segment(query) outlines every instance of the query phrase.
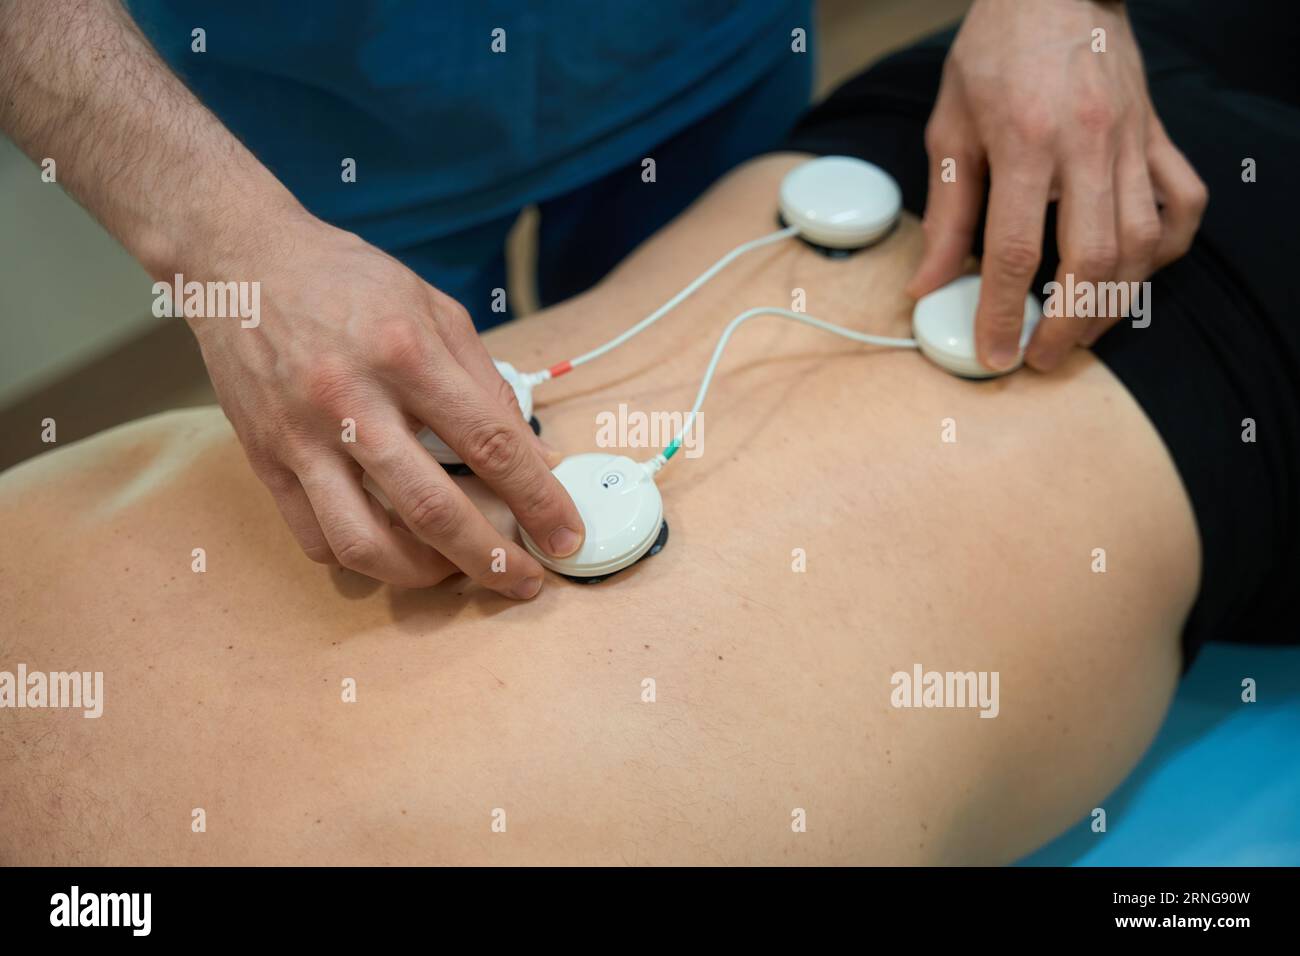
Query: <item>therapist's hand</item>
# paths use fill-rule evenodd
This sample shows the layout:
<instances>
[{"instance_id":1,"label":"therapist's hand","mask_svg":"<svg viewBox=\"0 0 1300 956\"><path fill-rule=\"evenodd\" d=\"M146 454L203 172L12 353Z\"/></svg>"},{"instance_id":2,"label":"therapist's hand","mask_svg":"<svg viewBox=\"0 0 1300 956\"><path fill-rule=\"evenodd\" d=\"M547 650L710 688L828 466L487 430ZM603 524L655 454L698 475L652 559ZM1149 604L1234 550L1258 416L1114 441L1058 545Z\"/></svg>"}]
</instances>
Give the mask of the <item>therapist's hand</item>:
<instances>
[{"instance_id":1,"label":"therapist's hand","mask_svg":"<svg viewBox=\"0 0 1300 956\"><path fill-rule=\"evenodd\" d=\"M260 321L245 328L239 318L190 318L225 414L306 554L405 587L429 586L459 569L484 586L513 597L530 598L541 586L542 569L536 560L496 531L413 436L422 423L431 427L498 493L533 539L559 557L578 549L584 529L573 503L548 468L544 453L461 307L375 248L310 216L277 179L193 95L157 56L118 0L45 0L0 6L0 127L35 160L57 159L58 182L85 205L158 281L260 283ZM396 507L398 524L362 486L363 469Z\"/></svg>"},{"instance_id":2,"label":"therapist's hand","mask_svg":"<svg viewBox=\"0 0 1300 956\"><path fill-rule=\"evenodd\" d=\"M1040 262L1046 206L1059 198L1057 240L1062 258L1056 281L1071 273L1077 282L1139 281L1188 250L1207 202L1206 187L1169 139L1156 116L1146 86L1141 56L1121 3L1084 0L975 0L948 55L937 101L925 134L930 170L928 198L924 219L925 255L907 290L916 298L958 277L970 252L984 196L986 173L990 180L976 332L977 353L984 366L1000 371L1015 363L1025 298ZM1057 366L1076 343L1090 345L1120 317L1079 318L1063 316L1043 319L1027 351L1026 362L1043 371ZM956 181L943 181L944 160L955 160ZM1105 52L1093 52L1095 29L1105 30Z\"/></svg>"},{"instance_id":3,"label":"therapist's hand","mask_svg":"<svg viewBox=\"0 0 1300 956\"><path fill-rule=\"evenodd\" d=\"M256 277L261 283L261 323L245 329L237 318L190 319L218 395L257 475L267 485L304 552L315 561L332 562L405 588L432 585L457 569L488 588L510 597L531 598L540 587L544 570L533 557L497 531L413 436L426 423L500 496L534 540L558 556L578 548L584 526L570 498L550 471L543 448L524 421L511 388L499 375L464 309L390 257L356 237L301 214L273 245L218 265L196 262L191 272ZM397 524L362 486L362 470L389 498L401 520ZM347 422L354 423L355 441L346 439Z\"/></svg>"}]
</instances>

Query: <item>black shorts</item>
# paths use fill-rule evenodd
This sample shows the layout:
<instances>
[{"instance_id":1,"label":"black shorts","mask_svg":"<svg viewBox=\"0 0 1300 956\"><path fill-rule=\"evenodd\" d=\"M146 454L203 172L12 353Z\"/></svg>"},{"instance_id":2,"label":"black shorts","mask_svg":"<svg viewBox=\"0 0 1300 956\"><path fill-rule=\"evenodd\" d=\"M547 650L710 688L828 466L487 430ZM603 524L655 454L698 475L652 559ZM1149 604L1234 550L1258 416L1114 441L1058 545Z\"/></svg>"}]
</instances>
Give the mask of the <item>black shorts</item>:
<instances>
[{"instance_id":1,"label":"black shorts","mask_svg":"<svg viewBox=\"0 0 1300 956\"><path fill-rule=\"evenodd\" d=\"M1150 326L1139 329L1122 320L1098 341L1093 350L1133 395L1163 438L1188 492L1199 527L1203 581L1183 634L1185 667L1206 640L1252 643L1300 643L1300 293L1299 208L1294 165L1300 158L1300 21L1288 4L1246 0L1130 0L1129 11L1145 59L1152 99L1169 135L1209 187L1210 203L1190 254L1152 276ZM918 215L924 211L928 176L923 131L939 87L942 64L955 31L948 30L886 59L845 84L804 118L786 142L787 150L859 156L888 170L900 183L905 207ZM1052 279L1059 261L1050 209L1043 259L1034 292ZM1243 161L1255 160L1256 182L1243 182ZM1242 440L1250 426L1254 422L1254 441Z\"/></svg>"}]
</instances>

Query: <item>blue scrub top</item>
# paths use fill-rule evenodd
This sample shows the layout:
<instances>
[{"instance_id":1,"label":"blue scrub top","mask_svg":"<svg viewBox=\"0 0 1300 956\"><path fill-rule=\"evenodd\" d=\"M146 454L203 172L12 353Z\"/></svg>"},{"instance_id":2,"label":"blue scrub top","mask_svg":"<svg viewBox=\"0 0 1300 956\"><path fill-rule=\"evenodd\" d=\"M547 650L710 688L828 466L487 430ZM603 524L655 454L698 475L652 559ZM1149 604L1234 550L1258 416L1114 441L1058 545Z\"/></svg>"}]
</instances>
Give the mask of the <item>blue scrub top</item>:
<instances>
[{"instance_id":1,"label":"blue scrub top","mask_svg":"<svg viewBox=\"0 0 1300 956\"><path fill-rule=\"evenodd\" d=\"M243 0L127 0L131 13L174 70L315 215L358 232L382 248L400 248L446 236L575 188L653 152L654 146L720 107L792 56L792 30L812 31L810 0L657 0L645 3L568 0L446 0L315 0L296 4ZM357 182L343 185L341 162L346 156L357 161ZM206 52L192 52L192 29L206 30ZM505 53L492 52L494 29L505 30Z\"/></svg>"}]
</instances>

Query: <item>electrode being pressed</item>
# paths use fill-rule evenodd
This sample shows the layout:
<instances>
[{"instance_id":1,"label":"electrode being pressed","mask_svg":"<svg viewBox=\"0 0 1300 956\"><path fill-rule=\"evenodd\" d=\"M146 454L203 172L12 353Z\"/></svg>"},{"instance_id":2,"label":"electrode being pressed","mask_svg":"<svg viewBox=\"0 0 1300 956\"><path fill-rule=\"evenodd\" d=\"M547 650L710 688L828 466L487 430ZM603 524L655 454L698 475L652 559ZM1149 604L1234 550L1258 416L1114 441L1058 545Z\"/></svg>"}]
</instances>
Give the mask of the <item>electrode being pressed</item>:
<instances>
[{"instance_id":1,"label":"electrode being pressed","mask_svg":"<svg viewBox=\"0 0 1300 956\"><path fill-rule=\"evenodd\" d=\"M975 323L981 285L980 276L969 275L961 277L921 298L916 304L913 314L913 334L922 353L934 363L956 375L967 378L989 378L1015 370L1023 360L1024 351L1042 316L1040 304L1032 295L1027 295L1024 305L1018 357L1014 366L1002 372L992 371L981 364L976 356Z\"/></svg>"},{"instance_id":2,"label":"electrode being pressed","mask_svg":"<svg viewBox=\"0 0 1300 956\"><path fill-rule=\"evenodd\" d=\"M573 499L585 526L584 541L577 553L564 558L555 558L543 552L521 527L521 537L525 548L545 566L554 571L576 578L603 577L628 567L648 552L660 536L664 523L662 498L648 466L621 455L588 453L567 457L552 471Z\"/></svg>"}]
</instances>

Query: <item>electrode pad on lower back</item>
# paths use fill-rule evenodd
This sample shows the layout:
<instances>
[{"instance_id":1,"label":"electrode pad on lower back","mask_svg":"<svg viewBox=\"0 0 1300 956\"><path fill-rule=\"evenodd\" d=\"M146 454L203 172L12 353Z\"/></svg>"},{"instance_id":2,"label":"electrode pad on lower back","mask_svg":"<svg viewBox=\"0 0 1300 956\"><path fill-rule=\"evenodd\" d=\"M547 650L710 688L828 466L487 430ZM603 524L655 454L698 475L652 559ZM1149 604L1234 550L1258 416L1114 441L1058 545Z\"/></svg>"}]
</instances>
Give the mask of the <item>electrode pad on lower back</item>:
<instances>
[{"instance_id":1,"label":"electrode pad on lower back","mask_svg":"<svg viewBox=\"0 0 1300 956\"><path fill-rule=\"evenodd\" d=\"M587 453L566 458L552 471L574 501L585 528L585 539L577 553L564 558L556 558L542 551L521 527L521 539L526 549L545 567L570 577L581 578L604 577L631 565L652 549L661 536L664 524L662 500L659 490L643 465L627 457L603 453Z\"/></svg>"},{"instance_id":2,"label":"electrode pad on lower back","mask_svg":"<svg viewBox=\"0 0 1300 956\"><path fill-rule=\"evenodd\" d=\"M1017 369L1023 360L1024 350L1041 318L1041 308L1035 296L1027 295L1025 300L1019 358L1013 367L1003 372L995 372L982 365L976 356L975 339L975 322L980 290L980 277L968 274L922 297L916 304L913 314L913 334L922 353L933 362L956 375L968 378L990 378Z\"/></svg>"},{"instance_id":3,"label":"electrode pad on lower back","mask_svg":"<svg viewBox=\"0 0 1300 956\"><path fill-rule=\"evenodd\" d=\"M879 167L859 159L841 156L828 156L808 161L792 170L783 179L780 189L780 212L785 224L798 228L800 237L815 245L837 250L861 248L882 238L892 230L901 213L901 191L891 176Z\"/></svg>"},{"instance_id":4,"label":"electrode pad on lower back","mask_svg":"<svg viewBox=\"0 0 1300 956\"><path fill-rule=\"evenodd\" d=\"M493 361L500 375L513 387L524 421L533 424L533 402L531 386L525 383L521 375L511 363L498 360ZM417 432L417 438L439 463L445 466L459 466L466 469L458 454L443 442L436 434L426 427ZM539 427L533 426L536 433Z\"/></svg>"}]
</instances>

